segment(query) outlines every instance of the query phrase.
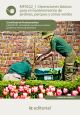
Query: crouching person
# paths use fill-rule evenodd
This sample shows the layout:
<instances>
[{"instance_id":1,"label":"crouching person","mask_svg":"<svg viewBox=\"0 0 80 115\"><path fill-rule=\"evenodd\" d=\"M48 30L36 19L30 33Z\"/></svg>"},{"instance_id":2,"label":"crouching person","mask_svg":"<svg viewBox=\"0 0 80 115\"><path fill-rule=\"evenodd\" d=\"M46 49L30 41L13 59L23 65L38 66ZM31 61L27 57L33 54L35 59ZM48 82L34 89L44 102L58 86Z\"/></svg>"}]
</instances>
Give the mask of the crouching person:
<instances>
[{"instance_id":1,"label":"crouching person","mask_svg":"<svg viewBox=\"0 0 80 115\"><path fill-rule=\"evenodd\" d=\"M15 80L13 81L17 80L26 79L30 79L31 77L32 68L31 65L30 61L25 57L26 58L23 58L21 62L17 62L13 64L9 67L8 73L5 75L4 76L3 80Z\"/></svg>"}]
</instances>

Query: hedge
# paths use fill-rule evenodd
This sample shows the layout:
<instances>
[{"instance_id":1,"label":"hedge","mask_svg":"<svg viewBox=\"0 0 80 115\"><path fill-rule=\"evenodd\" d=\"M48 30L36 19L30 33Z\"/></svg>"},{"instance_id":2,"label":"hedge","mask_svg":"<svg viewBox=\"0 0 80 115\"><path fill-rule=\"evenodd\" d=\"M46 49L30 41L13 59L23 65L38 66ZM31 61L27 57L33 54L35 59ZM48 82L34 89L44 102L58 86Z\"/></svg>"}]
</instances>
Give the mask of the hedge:
<instances>
[{"instance_id":1,"label":"hedge","mask_svg":"<svg viewBox=\"0 0 80 115\"><path fill-rule=\"evenodd\" d=\"M47 87L50 85L55 86L57 88L64 88L64 87L69 89L69 91L74 90L79 86L80 86L80 76L78 76L78 78L74 81L61 81L57 80L55 81L51 81L37 80L26 80L26 84L29 85L31 86L29 87L36 86L40 86L38 85L43 84L45 89ZM16 85L18 87L20 84L19 85L20 81L0 81L0 96L3 96L2 91L3 93L3 89L7 86L8 86L8 84Z\"/></svg>"}]
</instances>

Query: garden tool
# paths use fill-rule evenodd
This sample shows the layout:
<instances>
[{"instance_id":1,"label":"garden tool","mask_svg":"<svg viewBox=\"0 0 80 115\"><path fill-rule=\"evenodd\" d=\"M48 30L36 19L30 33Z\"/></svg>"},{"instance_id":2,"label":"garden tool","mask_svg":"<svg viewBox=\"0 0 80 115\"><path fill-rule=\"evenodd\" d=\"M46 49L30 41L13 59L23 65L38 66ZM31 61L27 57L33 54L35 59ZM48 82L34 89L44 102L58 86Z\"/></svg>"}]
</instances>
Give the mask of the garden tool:
<instances>
[{"instance_id":1,"label":"garden tool","mask_svg":"<svg viewBox=\"0 0 80 115\"><path fill-rule=\"evenodd\" d=\"M54 63L53 54L52 56L52 65L54 71Z\"/></svg>"}]
</instances>

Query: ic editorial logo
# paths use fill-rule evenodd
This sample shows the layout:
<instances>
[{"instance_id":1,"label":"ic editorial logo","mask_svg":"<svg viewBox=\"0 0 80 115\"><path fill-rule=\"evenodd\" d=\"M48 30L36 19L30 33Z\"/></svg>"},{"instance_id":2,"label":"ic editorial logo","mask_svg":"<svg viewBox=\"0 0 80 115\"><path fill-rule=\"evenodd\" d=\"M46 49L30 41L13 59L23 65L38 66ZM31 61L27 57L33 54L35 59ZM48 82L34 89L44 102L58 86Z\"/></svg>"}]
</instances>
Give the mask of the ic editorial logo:
<instances>
[{"instance_id":1,"label":"ic editorial logo","mask_svg":"<svg viewBox=\"0 0 80 115\"><path fill-rule=\"evenodd\" d=\"M11 16L13 16L16 12L16 8L13 6L8 6L6 10L6 13Z\"/></svg>"}]
</instances>

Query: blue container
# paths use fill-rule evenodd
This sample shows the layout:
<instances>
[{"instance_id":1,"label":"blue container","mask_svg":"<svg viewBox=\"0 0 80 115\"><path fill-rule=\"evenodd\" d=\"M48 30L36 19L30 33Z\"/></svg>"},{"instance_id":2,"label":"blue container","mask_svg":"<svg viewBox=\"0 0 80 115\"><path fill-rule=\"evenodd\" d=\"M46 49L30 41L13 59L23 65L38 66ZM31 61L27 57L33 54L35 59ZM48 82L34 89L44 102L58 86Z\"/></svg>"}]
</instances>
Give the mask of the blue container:
<instances>
[{"instance_id":1,"label":"blue container","mask_svg":"<svg viewBox=\"0 0 80 115\"><path fill-rule=\"evenodd\" d=\"M36 76L38 80L61 80L62 68L53 68L55 69L51 68L37 68L39 69L35 69L34 74L35 72L35 76Z\"/></svg>"}]
</instances>

